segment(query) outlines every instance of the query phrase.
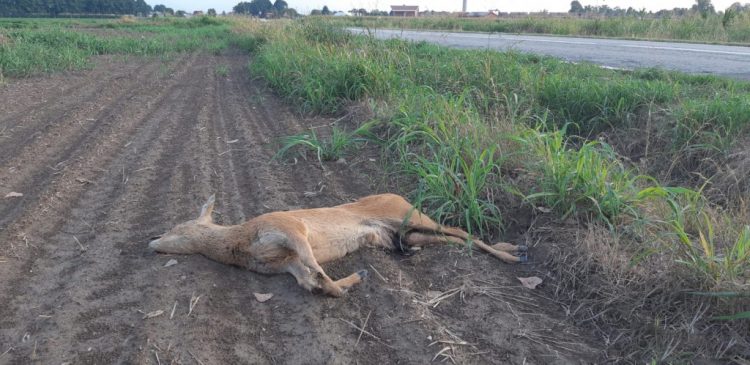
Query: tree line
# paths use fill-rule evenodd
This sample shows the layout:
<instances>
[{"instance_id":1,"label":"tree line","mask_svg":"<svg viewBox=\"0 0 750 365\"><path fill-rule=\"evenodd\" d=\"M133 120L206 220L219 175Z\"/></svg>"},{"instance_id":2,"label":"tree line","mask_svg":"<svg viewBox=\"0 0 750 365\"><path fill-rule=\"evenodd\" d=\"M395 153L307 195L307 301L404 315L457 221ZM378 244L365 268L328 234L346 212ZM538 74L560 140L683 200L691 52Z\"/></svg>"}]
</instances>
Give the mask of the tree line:
<instances>
[{"instance_id":1,"label":"tree line","mask_svg":"<svg viewBox=\"0 0 750 365\"><path fill-rule=\"evenodd\" d=\"M643 16L647 14L653 15L658 17L681 16L687 16L696 14L700 14L704 18L710 15L716 14L716 9L710 0L696 0L694 5L690 8L677 8L660 10L654 13L643 9L637 10L631 7L625 9L618 7L610 7L606 5L597 6L587 5L582 5L580 1L576 0L571 2L571 7L568 13L579 14L592 14L606 16ZM726 9L725 13L737 13L750 11L750 4L743 4L736 2Z\"/></svg>"},{"instance_id":2,"label":"tree line","mask_svg":"<svg viewBox=\"0 0 750 365\"><path fill-rule=\"evenodd\" d=\"M253 0L249 2L241 2L232 8L235 14L245 14L254 16L267 18L272 17L281 17L285 16L292 17L296 17L298 14L296 10L292 8L289 8L287 2L283 0L276 0L273 3L269 0Z\"/></svg>"},{"instance_id":3,"label":"tree line","mask_svg":"<svg viewBox=\"0 0 750 365\"><path fill-rule=\"evenodd\" d=\"M105 1L97 0L0 0L0 17L10 17L45 16L54 17L66 14L83 15L81 14L114 15L148 15L152 9L144 0L109 0Z\"/></svg>"}]
</instances>

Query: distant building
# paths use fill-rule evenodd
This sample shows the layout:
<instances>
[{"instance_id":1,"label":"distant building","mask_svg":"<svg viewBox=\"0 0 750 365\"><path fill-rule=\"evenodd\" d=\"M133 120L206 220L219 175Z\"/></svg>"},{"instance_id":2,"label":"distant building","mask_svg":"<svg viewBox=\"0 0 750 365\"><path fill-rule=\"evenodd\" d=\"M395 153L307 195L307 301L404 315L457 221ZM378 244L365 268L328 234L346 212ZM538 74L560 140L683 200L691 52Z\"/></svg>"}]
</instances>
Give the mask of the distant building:
<instances>
[{"instance_id":1,"label":"distant building","mask_svg":"<svg viewBox=\"0 0 750 365\"><path fill-rule=\"evenodd\" d=\"M495 18L499 15L497 11L493 10L490 10L486 12L467 12L463 13L460 15L461 17L482 18Z\"/></svg>"},{"instance_id":2,"label":"distant building","mask_svg":"<svg viewBox=\"0 0 750 365\"><path fill-rule=\"evenodd\" d=\"M413 5L391 5L391 10L390 15L400 17L415 17L419 16L419 6Z\"/></svg>"}]
</instances>

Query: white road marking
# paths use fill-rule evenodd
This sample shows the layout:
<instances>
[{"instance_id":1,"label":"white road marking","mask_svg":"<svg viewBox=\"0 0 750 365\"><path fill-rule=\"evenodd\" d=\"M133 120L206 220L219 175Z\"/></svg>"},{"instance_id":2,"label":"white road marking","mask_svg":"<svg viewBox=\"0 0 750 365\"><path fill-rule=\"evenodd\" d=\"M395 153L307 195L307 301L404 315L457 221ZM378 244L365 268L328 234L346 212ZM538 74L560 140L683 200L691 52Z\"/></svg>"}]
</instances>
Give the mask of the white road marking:
<instances>
[{"instance_id":1,"label":"white road marking","mask_svg":"<svg viewBox=\"0 0 750 365\"><path fill-rule=\"evenodd\" d=\"M635 48L656 49L666 50L681 51L694 52L705 53L724 54L733 55L750 56L750 52L739 52L729 51L711 50L697 49L691 48L669 47L659 46L637 45L620 45L623 47Z\"/></svg>"}]
</instances>

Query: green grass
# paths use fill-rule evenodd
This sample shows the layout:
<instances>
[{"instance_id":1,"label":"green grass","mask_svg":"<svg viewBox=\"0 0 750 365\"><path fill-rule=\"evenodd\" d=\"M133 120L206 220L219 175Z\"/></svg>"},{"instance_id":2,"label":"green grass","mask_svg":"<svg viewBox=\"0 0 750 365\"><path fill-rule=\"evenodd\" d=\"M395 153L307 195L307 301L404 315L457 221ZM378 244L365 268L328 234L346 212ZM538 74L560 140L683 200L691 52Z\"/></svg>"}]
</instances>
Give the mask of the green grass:
<instances>
[{"instance_id":1,"label":"green grass","mask_svg":"<svg viewBox=\"0 0 750 365\"><path fill-rule=\"evenodd\" d=\"M58 71L83 69L90 66L91 56L109 54L129 54L151 56L177 52L184 52L202 50L214 53L220 52L232 43L245 44L247 38L234 35L228 22L205 17L186 20L169 19L164 21L152 20L126 21L114 20L34 20L28 21L0 20L0 34L4 40L0 45L0 73L8 77L21 77ZM106 30L111 29L117 31L109 35L102 35L88 30Z\"/></svg>"},{"instance_id":2,"label":"green grass","mask_svg":"<svg viewBox=\"0 0 750 365\"><path fill-rule=\"evenodd\" d=\"M216 65L215 72L216 74L222 77L227 77L229 73L229 67L226 65L218 65L217 67Z\"/></svg>"},{"instance_id":3,"label":"green grass","mask_svg":"<svg viewBox=\"0 0 750 365\"><path fill-rule=\"evenodd\" d=\"M640 18L632 16L590 19L572 17L562 18L539 16L531 16L523 18L503 18L491 19L481 18L435 17L407 18L389 17L354 17L338 18L331 20L340 25L371 28L417 29L504 33L531 33L563 35L608 37L665 40L677 40L714 43L733 43L750 44L750 14L746 12L737 15L730 23L722 23L722 15L711 15L704 19L700 15L671 18Z\"/></svg>"},{"instance_id":4,"label":"green grass","mask_svg":"<svg viewBox=\"0 0 750 365\"><path fill-rule=\"evenodd\" d=\"M507 53L455 50L427 44L349 36L330 24L317 21L276 25L277 32L267 31L262 45L257 49L251 72L264 77L276 91L307 113L340 114L353 103L369 105L387 158L394 172L411 180L411 197L419 206L443 223L460 226L483 238L503 230L508 215L520 209L507 203L521 201L536 210L592 227L603 227L619 242L603 252L624 256L631 269L649 277L669 276L668 291L692 291L743 290L750 275L746 213L740 204L717 207L704 196L705 179L696 184L693 175L710 177L710 171L697 169L667 185L656 179L663 162L653 169L632 163L617 152L619 148L606 142L607 135L645 129L654 135L658 158L677 161L698 156L720 162L736 150L750 127L749 84L714 77L692 76L652 69L629 72L606 70L588 64L571 64L545 57ZM676 312L670 320L679 321L677 312L702 301L671 303L672 292L648 293L638 283L607 276L615 271L601 265L598 273L616 289L630 293L617 300L622 307L643 306L636 323L655 327L661 313ZM312 133L288 138L281 152L303 145L322 161L345 155L347 151ZM603 326L634 315L616 310L602 316ZM665 301L656 313L637 299L649 295ZM625 348L645 360L658 350L636 347ZM728 309L730 300L711 299L714 307ZM569 251L599 259L570 243ZM579 275L576 268L561 273L562 277ZM669 333L680 338L687 335L676 328ZM736 314L748 310L740 304Z\"/></svg>"},{"instance_id":5,"label":"green grass","mask_svg":"<svg viewBox=\"0 0 750 365\"><path fill-rule=\"evenodd\" d=\"M306 153L311 153L316 157L319 162L328 161L335 161L341 159L349 152L355 149L358 145L367 141L363 136L368 134L369 125L364 125L355 131L350 133L336 127L332 127L329 138L323 138L319 137L317 132L313 129L308 133L299 134L285 137L281 141L282 146L274 157L279 158L289 157L295 151L300 155L305 157Z\"/></svg>"},{"instance_id":6,"label":"green grass","mask_svg":"<svg viewBox=\"0 0 750 365\"><path fill-rule=\"evenodd\" d=\"M488 115L506 107L506 96L519 95L524 108L536 115L545 115L546 123L559 127L566 125L569 132L586 137L614 128L636 127L641 114L654 110L666 115L667 123L659 132L662 139L670 142L675 153L688 144L704 150L708 156L731 149L737 136L747 131L750 124L750 107L747 84L703 76L688 76L655 70L632 72L617 72L586 64L576 65L538 56L491 52L454 50L423 43L412 44L399 41L377 42L364 38L332 40L335 35L324 36L327 27L319 27L314 37L305 36L271 44L265 47L254 64L255 72L266 77L272 86L307 111L333 114L349 102L370 97L380 98L388 95L391 90L427 87L446 96L464 94L464 99L482 114ZM306 34L313 25L304 25Z\"/></svg>"}]
</instances>

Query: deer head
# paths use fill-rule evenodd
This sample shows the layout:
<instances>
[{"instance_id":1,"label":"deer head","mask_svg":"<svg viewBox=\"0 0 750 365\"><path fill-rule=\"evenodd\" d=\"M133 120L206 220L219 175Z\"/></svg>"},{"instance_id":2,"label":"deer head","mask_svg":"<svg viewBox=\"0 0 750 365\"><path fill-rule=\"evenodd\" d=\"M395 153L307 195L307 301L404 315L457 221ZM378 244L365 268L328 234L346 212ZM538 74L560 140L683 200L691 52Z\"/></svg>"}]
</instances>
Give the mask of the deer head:
<instances>
[{"instance_id":1,"label":"deer head","mask_svg":"<svg viewBox=\"0 0 750 365\"><path fill-rule=\"evenodd\" d=\"M211 195L202 208L198 218L178 225L164 234L153 238L149 245L150 248L158 252L178 254L185 254L200 253L204 244L212 235L218 227L213 222L211 215L214 209L215 195Z\"/></svg>"}]
</instances>

